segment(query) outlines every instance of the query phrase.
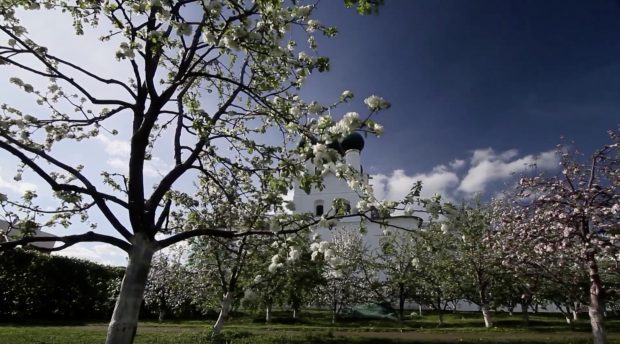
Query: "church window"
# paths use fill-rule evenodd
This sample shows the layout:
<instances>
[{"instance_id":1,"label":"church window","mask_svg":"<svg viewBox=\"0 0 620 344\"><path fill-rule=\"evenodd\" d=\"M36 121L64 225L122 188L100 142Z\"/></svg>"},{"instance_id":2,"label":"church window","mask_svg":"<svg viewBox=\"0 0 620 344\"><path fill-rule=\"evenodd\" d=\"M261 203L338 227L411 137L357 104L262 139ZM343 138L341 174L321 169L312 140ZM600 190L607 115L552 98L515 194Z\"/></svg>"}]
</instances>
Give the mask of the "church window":
<instances>
[{"instance_id":1,"label":"church window","mask_svg":"<svg viewBox=\"0 0 620 344\"><path fill-rule=\"evenodd\" d=\"M319 201L321 200L315 202L315 215L318 216L322 216L324 213L324 206L323 201Z\"/></svg>"}]
</instances>

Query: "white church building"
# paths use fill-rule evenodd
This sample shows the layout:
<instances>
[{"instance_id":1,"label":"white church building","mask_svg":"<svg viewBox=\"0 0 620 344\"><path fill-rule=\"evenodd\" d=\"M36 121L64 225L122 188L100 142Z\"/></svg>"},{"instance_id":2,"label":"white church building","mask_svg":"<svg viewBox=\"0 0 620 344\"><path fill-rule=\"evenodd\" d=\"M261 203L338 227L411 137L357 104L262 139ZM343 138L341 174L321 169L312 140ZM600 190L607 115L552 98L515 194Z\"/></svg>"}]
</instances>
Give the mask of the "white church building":
<instances>
[{"instance_id":1,"label":"white church building","mask_svg":"<svg viewBox=\"0 0 620 344\"><path fill-rule=\"evenodd\" d=\"M334 199L340 198L345 200L352 215L357 213L356 205L360 199L359 194L350 188L346 180L338 177L333 172L328 172L323 178L324 189L312 188L308 194L298 186L295 186L293 200L295 213L312 213L318 217L330 211ZM370 177L364 170L362 163L362 154L365 143L363 136L356 132L346 137L341 141L330 143L328 147L336 150L343 156L346 163L361 174L364 181L368 182ZM419 229L422 224L422 218L415 216L392 216L388 218L378 218L376 214L372 214L374 220L400 228L411 230ZM366 231L366 244L375 248L379 237L383 232L384 228L378 223L367 221L365 225ZM345 228L355 230L360 228L360 217L354 216L340 219L335 229ZM306 163L307 173L315 173L315 165L309 159ZM326 228L319 231L324 240L329 240L331 236Z\"/></svg>"}]
</instances>

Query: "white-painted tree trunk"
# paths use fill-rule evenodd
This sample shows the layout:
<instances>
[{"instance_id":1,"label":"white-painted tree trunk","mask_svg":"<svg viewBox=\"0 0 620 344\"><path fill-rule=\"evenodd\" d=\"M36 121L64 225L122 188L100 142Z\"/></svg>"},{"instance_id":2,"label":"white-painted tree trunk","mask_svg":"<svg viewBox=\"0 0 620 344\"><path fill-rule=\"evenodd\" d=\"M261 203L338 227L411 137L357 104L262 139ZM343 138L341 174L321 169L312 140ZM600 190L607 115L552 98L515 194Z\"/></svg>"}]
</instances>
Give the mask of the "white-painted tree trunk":
<instances>
[{"instance_id":1,"label":"white-painted tree trunk","mask_svg":"<svg viewBox=\"0 0 620 344\"><path fill-rule=\"evenodd\" d=\"M573 317L573 321L577 321L578 319L578 313L576 309L573 309L572 312Z\"/></svg>"},{"instance_id":2,"label":"white-painted tree trunk","mask_svg":"<svg viewBox=\"0 0 620 344\"><path fill-rule=\"evenodd\" d=\"M134 244L129 254L129 258L127 268L122 282L120 291L107 332L106 344L132 344L137 330L139 313L154 251L153 245L146 239L136 235Z\"/></svg>"},{"instance_id":3,"label":"white-painted tree trunk","mask_svg":"<svg viewBox=\"0 0 620 344\"><path fill-rule=\"evenodd\" d=\"M272 320L272 308L271 304L268 304L266 308L266 312L265 319L266 323L270 323Z\"/></svg>"},{"instance_id":4,"label":"white-painted tree trunk","mask_svg":"<svg viewBox=\"0 0 620 344\"><path fill-rule=\"evenodd\" d=\"M214 326L213 325L212 338L220 334L226 320L227 320L229 312L230 312L233 300L232 292L228 291L223 297L221 304L221 308L220 313L216 322Z\"/></svg>"},{"instance_id":5,"label":"white-painted tree trunk","mask_svg":"<svg viewBox=\"0 0 620 344\"><path fill-rule=\"evenodd\" d=\"M489 310L487 305L483 305L482 308L483 319L484 319L486 329L487 328L489 328L493 326L492 317L490 310Z\"/></svg>"},{"instance_id":6,"label":"white-painted tree trunk","mask_svg":"<svg viewBox=\"0 0 620 344\"><path fill-rule=\"evenodd\" d=\"M421 318L423 315L422 310L422 306L420 305L418 305L418 314Z\"/></svg>"},{"instance_id":7,"label":"white-painted tree trunk","mask_svg":"<svg viewBox=\"0 0 620 344\"><path fill-rule=\"evenodd\" d=\"M294 307L293 310L293 319L297 319L297 311Z\"/></svg>"},{"instance_id":8,"label":"white-painted tree trunk","mask_svg":"<svg viewBox=\"0 0 620 344\"><path fill-rule=\"evenodd\" d=\"M604 320L603 309L601 301L599 296L600 294L600 288L593 283L591 289L591 303L589 307L589 314L592 330L593 340L593 344L607 344L606 332L604 328Z\"/></svg>"},{"instance_id":9,"label":"white-painted tree trunk","mask_svg":"<svg viewBox=\"0 0 620 344\"><path fill-rule=\"evenodd\" d=\"M604 301L603 296L604 292L603 288L603 284L599 275L597 262L593 253L588 253L589 275L591 284L590 293L589 315L591 324L593 340L592 344L607 344L607 338L604 326Z\"/></svg>"}]
</instances>

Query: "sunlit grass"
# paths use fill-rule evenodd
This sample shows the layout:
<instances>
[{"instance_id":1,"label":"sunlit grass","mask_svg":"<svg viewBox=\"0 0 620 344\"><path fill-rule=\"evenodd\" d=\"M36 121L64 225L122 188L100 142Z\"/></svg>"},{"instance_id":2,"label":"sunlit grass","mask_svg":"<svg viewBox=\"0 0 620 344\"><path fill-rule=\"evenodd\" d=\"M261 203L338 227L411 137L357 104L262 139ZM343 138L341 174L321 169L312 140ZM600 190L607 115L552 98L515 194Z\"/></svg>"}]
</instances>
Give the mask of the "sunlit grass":
<instances>
[{"instance_id":1,"label":"sunlit grass","mask_svg":"<svg viewBox=\"0 0 620 344\"><path fill-rule=\"evenodd\" d=\"M272 323L266 325L259 314L234 313L218 343L250 344L301 343L407 343L590 343L589 322L582 318L571 329L559 315L530 315L529 327L525 325L520 315L509 316L505 314L495 315L495 328L485 329L481 317L475 313L445 314L443 326L437 327L437 316L433 314L408 319L403 324L390 320L343 319L331 325L329 314L323 311L309 310L301 313L300 319L292 319L288 312L276 312ZM105 340L106 323L52 322L0 324L0 344L44 344L101 343ZM215 343L208 338L213 321L172 321L161 323L153 321L141 321L135 343L188 344ZM607 322L611 343L620 343L619 321L611 320Z\"/></svg>"}]
</instances>

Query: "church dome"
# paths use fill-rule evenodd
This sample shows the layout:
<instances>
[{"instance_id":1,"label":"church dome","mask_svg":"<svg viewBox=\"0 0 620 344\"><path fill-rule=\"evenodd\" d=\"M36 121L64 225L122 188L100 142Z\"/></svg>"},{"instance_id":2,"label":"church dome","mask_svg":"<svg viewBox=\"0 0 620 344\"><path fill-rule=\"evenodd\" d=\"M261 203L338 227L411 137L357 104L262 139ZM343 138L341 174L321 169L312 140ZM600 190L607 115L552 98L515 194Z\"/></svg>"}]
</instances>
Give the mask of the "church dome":
<instances>
[{"instance_id":1,"label":"church dome","mask_svg":"<svg viewBox=\"0 0 620 344\"><path fill-rule=\"evenodd\" d=\"M363 136L359 133L355 132L351 134L344 138L340 144L341 147L343 152L353 149L361 151L364 147L365 142Z\"/></svg>"},{"instance_id":2,"label":"church dome","mask_svg":"<svg viewBox=\"0 0 620 344\"><path fill-rule=\"evenodd\" d=\"M327 148L330 148L335 150L339 152L341 151L341 144L337 141L333 141L327 145Z\"/></svg>"}]
</instances>

